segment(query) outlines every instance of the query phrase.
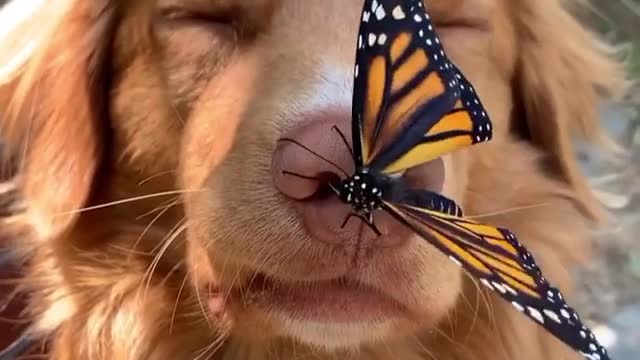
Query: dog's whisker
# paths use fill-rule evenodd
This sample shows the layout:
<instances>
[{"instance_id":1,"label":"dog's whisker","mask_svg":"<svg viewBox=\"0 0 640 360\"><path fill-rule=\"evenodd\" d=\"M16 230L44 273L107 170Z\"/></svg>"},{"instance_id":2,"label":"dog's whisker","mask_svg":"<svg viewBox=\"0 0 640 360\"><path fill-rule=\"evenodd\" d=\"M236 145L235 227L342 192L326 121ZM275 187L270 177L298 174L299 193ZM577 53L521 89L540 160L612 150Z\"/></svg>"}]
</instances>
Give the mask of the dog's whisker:
<instances>
[{"instance_id":1,"label":"dog's whisker","mask_svg":"<svg viewBox=\"0 0 640 360\"><path fill-rule=\"evenodd\" d=\"M511 213L519 211L527 210L546 206L553 205L549 202L544 202L546 203L541 203L521 206L504 209L480 214L470 215L465 215L466 218L472 219L478 219Z\"/></svg>"},{"instance_id":2,"label":"dog's whisker","mask_svg":"<svg viewBox=\"0 0 640 360\"><path fill-rule=\"evenodd\" d=\"M490 325L489 331L494 332L499 329L497 320L495 316L495 309L492 302L490 298L490 293L484 287L479 284L478 280L474 278L470 275L468 275L471 279L475 285L477 294L482 297L484 303L487 310L488 322L489 327ZM508 354L506 347L501 337L497 336L496 338L503 354Z\"/></svg>"},{"instance_id":3,"label":"dog's whisker","mask_svg":"<svg viewBox=\"0 0 640 360\"><path fill-rule=\"evenodd\" d=\"M183 225L184 227L187 220L187 217L183 217L175 224L159 242L152 248L151 253L154 254L158 252L162 246L164 246L165 242L177 232L175 231L184 231L187 229L180 229Z\"/></svg>"},{"instance_id":4,"label":"dog's whisker","mask_svg":"<svg viewBox=\"0 0 640 360\"><path fill-rule=\"evenodd\" d=\"M6 296L0 297L0 313L4 312L15 299L20 292L20 290L16 289L15 289L8 294Z\"/></svg>"},{"instance_id":5,"label":"dog's whisker","mask_svg":"<svg viewBox=\"0 0 640 360\"><path fill-rule=\"evenodd\" d=\"M175 115L178 120L181 124L183 126L185 125L185 121L184 119L177 108L174 103L170 103L170 106L174 112ZM202 72L207 67L203 67L200 71Z\"/></svg>"},{"instance_id":6,"label":"dog's whisker","mask_svg":"<svg viewBox=\"0 0 640 360\"><path fill-rule=\"evenodd\" d=\"M480 315L480 309L482 298L481 294L476 293L475 299L474 312L472 323L470 324L469 329L463 341L464 344L467 344L469 339L474 331L478 320ZM477 290L478 286L479 286L476 281L474 286L475 286ZM494 316L492 312L490 312L490 316ZM491 309L487 309L488 313ZM485 305L486 307L486 303L485 301Z\"/></svg>"},{"instance_id":7,"label":"dog's whisker","mask_svg":"<svg viewBox=\"0 0 640 360\"><path fill-rule=\"evenodd\" d=\"M205 346L202 350L196 351L196 355L199 351L200 354L196 356L193 360L197 360L208 359L223 345L227 336L225 331L216 337L209 345Z\"/></svg>"},{"instance_id":8,"label":"dog's whisker","mask_svg":"<svg viewBox=\"0 0 640 360\"><path fill-rule=\"evenodd\" d=\"M150 176L142 180L138 183L138 186L141 186L150 181L158 177L163 176L169 174L175 173L178 171L176 170L165 170L167 171L163 171Z\"/></svg>"},{"instance_id":9,"label":"dog's whisker","mask_svg":"<svg viewBox=\"0 0 640 360\"><path fill-rule=\"evenodd\" d=\"M158 265L164 255L173 243L186 229L188 225L183 219L178 224L182 223L176 231L171 231L174 233L167 239L160 242L163 244L158 253L154 258L148 268L143 278L145 285L144 283L143 299L146 299L151 283L153 276Z\"/></svg>"},{"instance_id":10,"label":"dog's whisker","mask_svg":"<svg viewBox=\"0 0 640 360\"><path fill-rule=\"evenodd\" d=\"M129 260L143 238L148 232L158 219L162 217L168 210L175 206L179 203L178 199L172 201L169 205L165 206L148 224L142 232L135 241L130 250L130 252L127 258Z\"/></svg>"},{"instance_id":11,"label":"dog's whisker","mask_svg":"<svg viewBox=\"0 0 640 360\"><path fill-rule=\"evenodd\" d=\"M463 291L460 295L461 296L470 309L472 309L473 315L471 322L464 338L462 341L463 344L466 344L474 328L479 317L480 297L481 296L477 295L475 301L476 299L474 306Z\"/></svg>"},{"instance_id":12,"label":"dog's whisker","mask_svg":"<svg viewBox=\"0 0 640 360\"><path fill-rule=\"evenodd\" d=\"M119 253L126 254L127 254L128 261L129 260L133 257L128 255L136 255L142 257L148 257L153 255L153 251L148 251L133 249L133 245L131 248L127 248L123 246L110 244L109 247Z\"/></svg>"},{"instance_id":13,"label":"dog's whisker","mask_svg":"<svg viewBox=\"0 0 640 360\"><path fill-rule=\"evenodd\" d=\"M144 296L145 298L151 285L152 280L156 270L162 258L166 253L173 243L173 242L177 240L187 226L183 223L177 231L172 231L173 233L169 238L160 242L163 244L160 248L157 255L152 260L146 275ZM175 267L172 268L172 272ZM164 279L160 281L161 283Z\"/></svg>"},{"instance_id":14,"label":"dog's whisker","mask_svg":"<svg viewBox=\"0 0 640 360\"><path fill-rule=\"evenodd\" d=\"M179 303L180 303L180 299L185 286L189 277L189 273L187 272L186 272L179 288L172 310L169 327L169 334L173 334L173 328Z\"/></svg>"},{"instance_id":15,"label":"dog's whisker","mask_svg":"<svg viewBox=\"0 0 640 360\"><path fill-rule=\"evenodd\" d=\"M187 189L183 190L175 190L160 192L128 198L114 201L107 203L96 205L73 210L61 212L53 215L54 217L70 215L76 214L89 211L101 209L105 208L148 199L159 197L174 195L203 192L207 191L205 188L191 190Z\"/></svg>"},{"instance_id":16,"label":"dog's whisker","mask_svg":"<svg viewBox=\"0 0 640 360\"><path fill-rule=\"evenodd\" d=\"M474 285L476 292L477 296L483 301L485 308L492 323L496 324L495 316L494 311L493 304L488 296L490 296L479 283L477 279L471 275L467 273L466 275L468 279L470 279Z\"/></svg>"},{"instance_id":17,"label":"dog's whisker","mask_svg":"<svg viewBox=\"0 0 640 360\"><path fill-rule=\"evenodd\" d=\"M196 285L195 290L196 298L203 318L204 318L207 324L210 329L214 329L214 326L211 322L204 304L202 300L202 297L200 293L200 287ZM193 274L195 284L199 284L197 272L193 272L192 274Z\"/></svg>"},{"instance_id":18,"label":"dog's whisker","mask_svg":"<svg viewBox=\"0 0 640 360\"><path fill-rule=\"evenodd\" d=\"M167 273L161 280L159 283L161 285L165 285L174 274L175 273L180 270L184 268L185 260L181 260L177 262L176 263Z\"/></svg>"},{"instance_id":19,"label":"dog's whisker","mask_svg":"<svg viewBox=\"0 0 640 360\"><path fill-rule=\"evenodd\" d=\"M383 345L386 349L390 359L394 357L394 353L390 345L390 341L388 339L384 339L382 342ZM359 349L355 350L358 351L359 351Z\"/></svg>"},{"instance_id":20,"label":"dog's whisker","mask_svg":"<svg viewBox=\"0 0 640 360\"><path fill-rule=\"evenodd\" d=\"M164 202L157 207L140 215L136 217L136 220L139 220L154 213L159 212L159 211L166 212L167 209L182 203L184 200L181 196L177 196Z\"/></svg>"},{"instance_id":21,"label":"dog's whisker","mask_svg":"<svg viewBox=\"0 0 640 360\"><path fill-rule=\"evenodd\" d=\"M413 337L416 345L428 356L433 360L439 360L431 350L427 348L427 347L421 340L418 336L414 334Z\"/></svg>"},{"instance_id":22,"label":"dog's whisker","mask_svg":"<svg viewBox=\"0 0 640 360\"><path fill-rule=\"evenodd\" d=\"M229 286L228 286L224 295L222 298L223 300L223 304L226 306L228 300L240 275L242 268L238 267L235 275L232 279ZM217 280L220 283L224 283L225 279L225 274L227 270L227 266L229 262L230 256L225 256L222 266L222 269ZM242 287L240 287L240 291L242 292Z\"/></svg>"},{"instance_id":23,"label":"dog's whisker","mask_svg":"<svg viewBox=\"0 0 640 360\"><path fill-rule=\"evenodd\" d=\"M226 307L227 302L228 302L235 285L238 280L239 280L242 269L238 268L236 272L236 274L232 280L223 298L223 303Z\"/></svg>"},{"instance_id":24,"label":"dog's whisker","mask_svg":"<svg viewBox=\"0 0 640 360\"><path fill-rule=\"evenodd\" d=\"M263 268L265 264L266 266L271 258L270 256L263 256L266 252L266 254L269 254L270 249L266 246L262 246L264 247L260 248L256 255L256 259L257 259L255 268L258 269ZM256 278L259 274L258 270L254 270L252 275L247 285L246 286L247 289L251 287ZM243 295L243 301L244 299L244 293Z\"/></svg>"},{"instance_id":25,"label":"dog's whisker","mask_svg":"<svg viewBox=\"0 0 640 360\"><path fill-rule=\"evenodd\" d=\"M226 305L234 290L237 282L240 280L240 276L243 270L242 267L238 267L234 276L231 280L230 284L225 288L225 292L222 296L222 302ZM225 256L222 264L222 268L217 280L220 283L224 283L225 275L227 268L228 263L231 256ZM244 290L244 286L239 286L238 289L241 299L245 298ZM206 312L203 311L202 314L205 317L207 322L209 322L209 317ZM207 242L203 247L208 248L211 246L211 242ZM196 284L200 283L196 280ZM201 299L197 300L201 303Z\"/></svg>"}]
</instances>

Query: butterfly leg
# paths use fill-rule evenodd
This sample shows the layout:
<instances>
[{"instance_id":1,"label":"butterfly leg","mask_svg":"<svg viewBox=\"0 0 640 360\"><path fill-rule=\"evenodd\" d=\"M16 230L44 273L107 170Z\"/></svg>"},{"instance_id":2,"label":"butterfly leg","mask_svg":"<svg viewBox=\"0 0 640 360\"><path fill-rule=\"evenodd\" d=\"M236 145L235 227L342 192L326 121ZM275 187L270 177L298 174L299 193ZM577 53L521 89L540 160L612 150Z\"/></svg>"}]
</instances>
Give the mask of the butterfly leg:
<instances>
[{"instance_id":1,"label":"butterfly leg","mask_svg":"<svg viewBox=\"0 0 640 360\"><path fill-rule=\"evenodd\" d=\"M375 232L377 236L381 236L382 234L381 233L373 222L373 214L371 213L368 214L368 218L365 218L363 215L352 213L346 217L341 226L341 228L344 228L348 222L352 217L356 217L358 218L365 223Z\"/></svg>"},{"instance_id":2,"label":"butterfly leg","mask_svg":"<svg viewBox=\"0 0 640 360\"><path fill-rule=\"evenodd\" d=\"M375 232L377 236L381 236L382 235L374 223L373 213L371 212L369 212L366 221L363 217L363 221Z\"/></svg>"},{"instance_id":3,"label":"butterfly leg","mask_svg":"<svg viewBox=\"0 0 640 360\"><path fill-rule=\"evenodd\" d=\"M345 219L341 225L341 229L345 227L350 219L355 216L356 218L357 216L358 215L351 213L345 218Z\"/></svg>"},{"instance_id":4,"label":"butterfly leg","mask_svg":"<svg viewBox=\"0 0 640 360\"><path fill-rule=\"evenodd\" d=\"M332 125L332 130L336 131L339 135L343 141L343 142L349 151L353 158L354 154L352 147L349 144L344 134L336 125Z\"/></svg>"}]
</instances>

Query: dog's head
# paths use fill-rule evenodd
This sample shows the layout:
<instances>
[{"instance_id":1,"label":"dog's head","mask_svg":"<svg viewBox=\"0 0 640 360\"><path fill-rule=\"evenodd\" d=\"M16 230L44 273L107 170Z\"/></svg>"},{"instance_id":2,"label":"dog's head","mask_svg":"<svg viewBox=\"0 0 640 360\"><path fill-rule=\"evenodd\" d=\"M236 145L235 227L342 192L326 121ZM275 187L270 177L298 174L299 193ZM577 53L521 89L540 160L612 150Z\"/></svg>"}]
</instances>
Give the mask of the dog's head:
<instances>
[{"instance_id":1,"label":"dog's head","mask_svg":"<svg viewBox=\"0 0 640 360\"><path fill-rule=\"evenodd\" d=\"M28 225L32 235L21 241L31 255L32 308L41 330L56 331L55 348L62 352L118 358L187 354L220 338L229 357L320 348L327 354L351 349L379 354L388 350L407 357L432 352L441 358L472 353L481 359L497 351L506 358L524 345L535 360L558 345L501 302L494 302L436 249L388 219L380 218L383 235L378 238L357 220L340 227L349 209L327 194L319 182L286 175L283 170L312 175L335 169L297 146L276 144L279 137L293 138L342 167L351 167L350 154L331 126L349 129L357 30L362 1L330 0L187 0L101 1L51 0L14 24L0 47L2 134L21 163L16 182L27 208L6 223ZM494 141L451 154L403 174L426 188L442 192L461 203L467 214L512 229L531 249L550 278L566 287L566 269L585 234L587 221L601 215L580 173L571 144L574 133L599 138L596 110L599 93L619 86L618 68L597 50L597 41L570 16L561 1L508 0L434 0L425 2L447 52L473 82L494 123ZM9 20L19 12L17 1L0 18Z\"/></svg>"}]
</instances>

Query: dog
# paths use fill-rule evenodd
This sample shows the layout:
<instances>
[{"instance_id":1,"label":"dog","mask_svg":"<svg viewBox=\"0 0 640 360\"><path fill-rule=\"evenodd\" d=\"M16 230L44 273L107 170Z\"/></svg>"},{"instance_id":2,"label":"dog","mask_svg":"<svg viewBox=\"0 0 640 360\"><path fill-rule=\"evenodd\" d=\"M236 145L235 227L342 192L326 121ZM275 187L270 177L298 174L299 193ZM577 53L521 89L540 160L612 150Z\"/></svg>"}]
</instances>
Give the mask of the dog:
<instances>
[{"instance_id":1,"label":"dog","mask_svg":"<svg viewBox=\"0 0 640 360\"><path fill-rule=\"evenodd\" d=\"M339 222L349 210L324 191L322 183L284 175L283 169L311 175L327 171L327 165L297 147L277 142L284 137L295 139L343 166L352 166L350 155L330 127L349 130L356 40L362 1L250 0L53 0L10 3L0 14L0 130L8 158L16 159L17 171L5 184L13 188L16 205L2 220L2 237L10 239L13 256L24 263L18 290L28 295L29 334L46 340L46 356L53 359L287 359L313 357L320 359L523 359L579 359L575 353L503 301L485 291L432 246L393 222L383 222L380 238L354 220L342 229ZM455 199L470 217L512 230L534 255L547 277L571 297L570 269L587 260L589 228L606 217L581 174L571 142L577 135L595 143L606 141L598 122L597 103L623 87L624 74L611 52L568 11L577 2L554 0L429 0L425 2L447 53L475 86L494 124L493 141L452 153L401 175Z\"/></svg>"}]
</instances>

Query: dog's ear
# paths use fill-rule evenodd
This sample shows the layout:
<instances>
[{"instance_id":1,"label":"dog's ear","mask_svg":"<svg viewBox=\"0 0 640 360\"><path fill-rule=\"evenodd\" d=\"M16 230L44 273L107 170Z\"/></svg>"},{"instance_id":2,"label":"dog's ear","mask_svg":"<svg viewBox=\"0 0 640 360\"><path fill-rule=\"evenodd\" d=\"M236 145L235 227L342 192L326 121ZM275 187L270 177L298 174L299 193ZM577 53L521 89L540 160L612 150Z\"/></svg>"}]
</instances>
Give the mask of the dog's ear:
<instances>
[{"instance_id":1,"label":"dog's ear","mask_svg":"<svg viewBox=\"0 0 640 360\"><path fill-rule=\"evenodd\" d=\"M568 9L564 7L565 1L545 1L527 0L511 6L517 34L518 53L514 91L516 102L513 125L515 131L547 153L550 169L574 189L579 204L588 215L595 219L602 219L603 214L589 187L581 173L573 144L576 135L600 144L612 144L603 132L598 113L599 100L606 95L619 95L624 92L626 84L620 63L613 61L609 55L613 53L570 14Z\"/></svg>"},{"instance_id":2,"label":"dog's ear","mask_svg":"<svg viewBox=\"0 0 640 360\"><path fill-rule=\"evenodd\" d=\"M102 153L106 108L103 103L107 97L104 93L106 79L103 75L104 62L110 45L110 36L114 15L108 1L49 0L25 16L25 8L13 2L0 12L1 33L0 44L0 134L7 147L7 153L17 161L16 186L25 206L23 212L15 216L11 222L29 226L38 239L49 239L63 232L75 218L71 213L87 202Z\"/></svg>"}]
</instances>

